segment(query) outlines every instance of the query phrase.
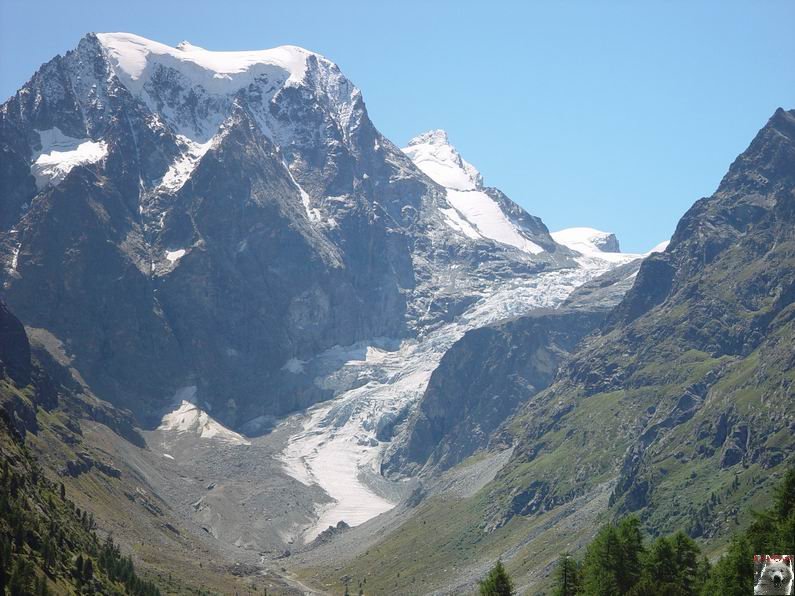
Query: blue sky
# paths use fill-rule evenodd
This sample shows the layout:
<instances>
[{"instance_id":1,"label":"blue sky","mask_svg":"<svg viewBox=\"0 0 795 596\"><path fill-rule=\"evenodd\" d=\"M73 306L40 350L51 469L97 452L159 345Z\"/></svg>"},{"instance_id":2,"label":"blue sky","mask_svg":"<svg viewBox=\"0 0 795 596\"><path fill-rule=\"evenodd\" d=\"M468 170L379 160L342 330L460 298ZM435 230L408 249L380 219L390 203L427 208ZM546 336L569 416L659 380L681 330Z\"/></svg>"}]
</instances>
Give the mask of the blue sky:
<instances>
[{"instance_id":1,"label":"blue sky","mask_svg":"<svg viewBox=\"0 0 795 596\"><path fill-rule=\"evenodd\" d=\"M552 228L586 225L616 232L625 251L644 251L671 234L680 216L696 199L712 193L731 162L778 106L795 109L795 2L787 0L637 2L633 1L464 2L266 1L138 0L131 2L0 0L0 96L8 97L46 60L73 47L87 31L130 31L173 45L184 39L209 49L259 49L287 43L304 46L330 57L362 90L373 122L398 145L429 128L445 128L462 155L481 171L488 185L497 186Z\"/></svg>"}]
</instances>

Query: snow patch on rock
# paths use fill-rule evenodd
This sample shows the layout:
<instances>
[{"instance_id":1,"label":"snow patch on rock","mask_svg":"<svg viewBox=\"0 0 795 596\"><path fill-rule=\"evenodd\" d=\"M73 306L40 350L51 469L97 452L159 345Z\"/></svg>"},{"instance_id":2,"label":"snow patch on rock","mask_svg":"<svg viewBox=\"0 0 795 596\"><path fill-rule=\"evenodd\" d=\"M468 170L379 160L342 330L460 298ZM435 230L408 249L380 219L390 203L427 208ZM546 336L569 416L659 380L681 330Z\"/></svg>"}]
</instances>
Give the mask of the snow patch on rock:
<instances>
[{"instance_id":1,"label":"snow patch on rock","mask_svg":"<svg viewBox=\"0 0 795 596\"><path fill-rule=\"evenodd\" d=\"M12 273L17 271L18 261L19 254L21 249L21 244L18 243L12 252L9 269Z\"/></svg>"},{"instance_id":2,"label":"snow patch on rock","mask_svg":"<svg viewBox=\"0 0 795 596\"><path fill-rule=\"evenodd\" d=\"M180 249L172 251L166 251L165 255L167 260L173 264L179 261L186 253L186 249Z\"/></svg>"},{"instance_id":3,"label":"snow patch on rock","mask_svg":"<svg viewBox=\"0 0 795 596\"><path fill-rule=\"evenodd\" d=\"M79 139L65 135L59 128L55 127L51 129L37 131L40 138L41 149L34 155L31 171L35 179L37 189L41 190L48 185L58 185L74 167L99 162L107 156L107 144L103 141L96 141L86 138Z\"/></svg>"},{"instance_id":4,"label":"snow patch on rock","mask_svg":"<svg viewBox=\"0 0 795 596\"><path fill-rule=\"evenodd\" d=\"M247 445L251 443L241 435L227 428L213 419L210 415L191 402L195 399L197 389L194 385L178 389L175 395L175 401L179 404L177 408L162 417L158 430L165 431L171 431L178 434L188 434L197 436L203 439L214 439L221 442L234 445Z\"/></svg>"},{"instance_id":5,"label":"snow patch on rock","mask_svg":"<svg viewBox=\"0 0 795 596\"><path fill-rule=\"evenodd\" d=\"M308 218L311 222L321 222L321 212L317 209L311 207L311 200L308 194L300 184L295 179L289 166L290 165L284 164L287 172L291 180L298 190L300 195L303 207Z\"/></svg>"},{"instance_id":6,"label":"snow patch on rock","mask_svg":"<svg viewBox=\"0 0 795 596\"><path fill-rule=\"evenodd\" d=\"M213 138L203 143L196 142L183 135L176 135L184 152L177 157L161 180L156 190L169 192L173 193L179 190L189 178L198 163L201 159L213 145Z\"/></svg>"},{"instance_id":7,"label":"snow patch on rock","mask_svg":"<svg viewBox=\"0 0 795 596\"><path fill-rule=\"evenodd\" d=\"M288 360L281 369L294 374L299 374L303 372L304 368L305 361L300 360L294 357Z\"/></svg>"}]
</instances>

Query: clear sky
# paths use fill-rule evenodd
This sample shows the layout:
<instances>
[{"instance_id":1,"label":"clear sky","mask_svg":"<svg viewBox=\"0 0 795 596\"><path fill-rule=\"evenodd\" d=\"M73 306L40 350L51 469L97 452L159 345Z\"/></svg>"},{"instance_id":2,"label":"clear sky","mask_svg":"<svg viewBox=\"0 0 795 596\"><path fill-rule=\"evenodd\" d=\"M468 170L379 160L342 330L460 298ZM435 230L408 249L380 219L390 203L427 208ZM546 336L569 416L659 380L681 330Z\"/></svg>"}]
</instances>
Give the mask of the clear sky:
<instances>
[{"instance_id":1,"label":"clear sky","mask_svg":"<svg viewBox=\"0 0 795 596\"><path fill-rule=\"evenodd\" d=\"M260 49L282 44L301 45L331 58L362 89L374 125L400 146L425 129L444 128L463 156L481 171L487 184L498 187L554 230L571 226L589 226L616 232L625 251L642 251L669 237L682 213L697 199L712 193L728 167L777 107L795 108L795 2L790 0L706 1L515 1L334 1L132 0L126 1L0 0L0 95L6 99L46 60L75 46L87 31L130 31L174 46L184 39L208 49Z\"/></svg>"}]
</instances>

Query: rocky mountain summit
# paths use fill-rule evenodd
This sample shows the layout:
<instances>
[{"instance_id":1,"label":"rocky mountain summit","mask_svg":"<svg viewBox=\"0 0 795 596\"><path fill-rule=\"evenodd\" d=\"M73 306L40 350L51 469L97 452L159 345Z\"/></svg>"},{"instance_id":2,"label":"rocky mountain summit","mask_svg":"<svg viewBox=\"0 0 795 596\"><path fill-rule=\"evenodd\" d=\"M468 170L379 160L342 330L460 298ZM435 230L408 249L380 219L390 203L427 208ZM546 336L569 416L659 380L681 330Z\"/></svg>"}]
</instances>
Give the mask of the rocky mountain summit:
<instances>
[{"instance_id":1,"label":"rocky mountain summit","mask_svg":"<svg viewBox=\"0 0 795 596\"><path fill-rule=\"evenodd\" d=\"M0 244L4 253L3 286L9 304L28 326L46 329L67 344L83 377L105 397L134 410L145 424L157 423L159 409L185 387L196 386L196 398L227 425L238 426L257 416L287 413L324 397L313 388L284 389L282 367L293 358L304 359L331 347L374 337L408 337L457 315L495 281L577 266L570 251L554 242L543 224L494 189L480 187L447 189L374 129L359 90L329 61L316 53L290 46L255 52L211 52L185 42L175 49L131 34L88 34L75 49L46 63L0 110L0 146L3 152ZM443 135L425 139L437 144Z\"/></svg>"}]
</instances>

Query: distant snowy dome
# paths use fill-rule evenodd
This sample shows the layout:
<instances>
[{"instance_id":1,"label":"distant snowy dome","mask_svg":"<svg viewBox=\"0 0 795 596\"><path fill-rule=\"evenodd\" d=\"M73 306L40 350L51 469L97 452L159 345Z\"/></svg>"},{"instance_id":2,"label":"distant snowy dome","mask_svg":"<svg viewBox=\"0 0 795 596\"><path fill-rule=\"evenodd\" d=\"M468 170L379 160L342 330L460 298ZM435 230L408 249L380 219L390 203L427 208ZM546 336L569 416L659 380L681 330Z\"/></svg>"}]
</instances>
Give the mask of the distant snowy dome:
<instances>
[{"instance_id":1,"label":"distant snowy dome","mask_svg":"<svg viewBox=\"0 0 795 596\"><path fill-rule=\"evenodd\" d=\"M411 140L403 150L418 167L424 173L437 183L447 188L460 191L481 189L483 182L482 177L475 167L465 161L450 143L446 132L442 130L433 130L419 135Z\"/></svg>"},{"instance_id":2,"label":"distant snowy dome","mask_svg":"<svg viewBox=\"0 0 795 596\"><path fill-rule=\"evenodd\" d=\"M107 54L116 75L133 91L140 91L157 64L178 69L188 78L212 92L231 92L248 84L254 76L275 68L283 72L285 83L300 83L305 77L307 57L314 55L321 61L331 63L320 55L296 46L282 46L271 49L251 51L210 51L183 40L176 48L129 33L98 33L97 37Z\"/></svg>"},{"instance_id":3,"label":"distant snowy dome","mask_svg":"<svg viewBox=\"0 0 795 596\"><path fill-rule=\"evenodd\" d=\"M601 231L590 227L573 227L550 233L552 237L557 243L583 254L600 253L620 253L620 249L614 233Z\"/></svg>"}]
</instances>

